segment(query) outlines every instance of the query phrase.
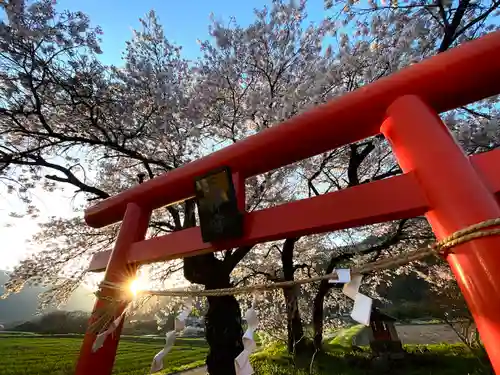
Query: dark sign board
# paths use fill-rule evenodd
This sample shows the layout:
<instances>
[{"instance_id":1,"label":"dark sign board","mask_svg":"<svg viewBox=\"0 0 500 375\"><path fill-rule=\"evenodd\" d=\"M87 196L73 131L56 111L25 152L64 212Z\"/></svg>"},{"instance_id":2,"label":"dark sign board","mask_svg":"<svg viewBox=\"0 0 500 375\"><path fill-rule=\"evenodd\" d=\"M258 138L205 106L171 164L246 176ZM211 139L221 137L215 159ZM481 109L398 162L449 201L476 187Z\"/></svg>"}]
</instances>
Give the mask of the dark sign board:
<instances>
[{"instance_id":1,"label":"dark sign board","mask_svg":"<svg viewBox=\"0 0 500 375\"><path fill-rule=\"evenodd\" d=\"M195 181L195 189L199 215L202 238L204 242L211 242L230 238L241 237L243 233L243 214L239 211L231 171L227 166L210 172L204 176L198 177Z\"/></svg>"}]
</instances>

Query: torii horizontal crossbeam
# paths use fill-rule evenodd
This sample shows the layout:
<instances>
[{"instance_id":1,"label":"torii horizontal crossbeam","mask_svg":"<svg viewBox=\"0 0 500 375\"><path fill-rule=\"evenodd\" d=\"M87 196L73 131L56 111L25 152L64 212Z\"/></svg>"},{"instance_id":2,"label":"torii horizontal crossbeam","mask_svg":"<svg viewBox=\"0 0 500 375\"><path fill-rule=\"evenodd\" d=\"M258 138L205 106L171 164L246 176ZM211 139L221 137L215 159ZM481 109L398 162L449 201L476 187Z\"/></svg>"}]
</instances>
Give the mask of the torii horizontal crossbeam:
<instances>
[{"instance_id":1,"label":"torii horizontal crossbeam","mask_svg":"<svg viewBox=\"0 0 500 375\"><path fill-rule=\"evenodd\" d=\"M409 173L404 175L361 185L312 198L305 199L246 214L244 237L215 244L206 243L202 241L199 227L191 228L136 243L131 246L127 259L129 263L144 264L196 255L206 252L231 248L291 237L319 233L370 224L424 215L430 208L413 174ZM500 164L500 149L471 157L471 162L492 192L500 196L500 175L498 171ZM94 255L89 268L90 271L101 271L105 269L112 251L104 251Z\"/></svg>"}]
</instances>

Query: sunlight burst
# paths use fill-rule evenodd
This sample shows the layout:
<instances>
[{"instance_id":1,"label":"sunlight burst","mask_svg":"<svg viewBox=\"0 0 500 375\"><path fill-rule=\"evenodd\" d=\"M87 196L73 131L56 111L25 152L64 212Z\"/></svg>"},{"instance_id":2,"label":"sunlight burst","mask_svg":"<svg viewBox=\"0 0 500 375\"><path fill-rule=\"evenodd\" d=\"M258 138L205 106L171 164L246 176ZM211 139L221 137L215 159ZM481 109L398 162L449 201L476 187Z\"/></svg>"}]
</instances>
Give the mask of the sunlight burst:
<instances>
[{"instance_id":1,"label":"sunlight burst","mask_svg":"<svg viewBox=\"0 0 500 375\"><path fill-rule=\"evenodd\" d=\"M130 292L135 296L137 296L139 293L147 288L146 281L142 279L138 278L136 278L131 281L129 285Z\"/></svg>"}]
</instances>

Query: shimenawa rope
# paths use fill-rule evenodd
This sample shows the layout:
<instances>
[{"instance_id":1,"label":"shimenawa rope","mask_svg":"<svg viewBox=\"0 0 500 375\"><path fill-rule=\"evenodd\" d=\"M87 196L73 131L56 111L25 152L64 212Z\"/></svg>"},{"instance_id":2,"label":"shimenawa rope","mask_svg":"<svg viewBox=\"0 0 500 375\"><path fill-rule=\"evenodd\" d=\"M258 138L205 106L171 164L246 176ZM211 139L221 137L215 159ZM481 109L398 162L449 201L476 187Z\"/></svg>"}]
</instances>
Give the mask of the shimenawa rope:
<instances>
[{"instance_id":1,"label":"shimenawa rope","mask_svg":"<svg viewBox=\"0 0 500 375\"><path fill-rule=\"evenodd\" d=\"M365 274L370 272L396 268L406 264L432 256L447 256L452 248L469 241L479 238L500 235L500 228L490 229L500 225L500 218L487 220L458 231L446 238L429 246L398 255L372 262L362 266L351 268L351 275L360 274ZM155 290L149 290L141 291L141 295L181 297L194 297L225 296L274 290L326 280L338 280L338 275L334 272L325 275L289 281L261 284L250 286L205 290L168 289L163 291ZM99 286L96 296L107 301L116 308L120 304L125 304L131 301L129 292L120 284L103 280ZM112 320L114 315L110 310L116 311L113 307L109 306L108 314L99 317L90 328L94 332L98 332ZM102 289L120 291L126 298L120 299L102 295Z\"/></svg>"}]
</instances>

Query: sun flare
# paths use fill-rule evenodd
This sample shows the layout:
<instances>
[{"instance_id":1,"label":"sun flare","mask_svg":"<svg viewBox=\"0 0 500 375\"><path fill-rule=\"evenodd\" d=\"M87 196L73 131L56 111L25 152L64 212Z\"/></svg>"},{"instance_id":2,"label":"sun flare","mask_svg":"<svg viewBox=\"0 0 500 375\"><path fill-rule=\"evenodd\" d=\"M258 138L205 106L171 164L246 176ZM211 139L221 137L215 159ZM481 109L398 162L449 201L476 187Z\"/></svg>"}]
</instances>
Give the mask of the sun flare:
<instances>
[{"instance_id":1,"label":"sun flare","mask_svg":"<svg viewBox=\"0 0 500 375\"><path fill-rule=\"evenodd\" d=\"M130 292L135 296L137 296L139 293L147 288L147 285L145 280L139 278L135 278L137 279L134 279L130 282L129 287Z\"/></svg>"}]
</instances>

